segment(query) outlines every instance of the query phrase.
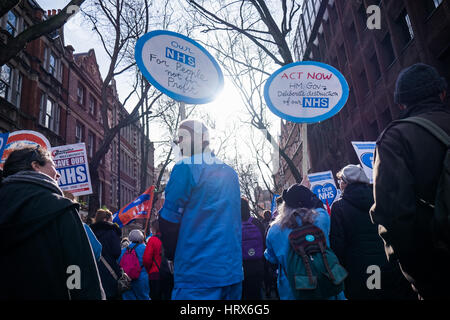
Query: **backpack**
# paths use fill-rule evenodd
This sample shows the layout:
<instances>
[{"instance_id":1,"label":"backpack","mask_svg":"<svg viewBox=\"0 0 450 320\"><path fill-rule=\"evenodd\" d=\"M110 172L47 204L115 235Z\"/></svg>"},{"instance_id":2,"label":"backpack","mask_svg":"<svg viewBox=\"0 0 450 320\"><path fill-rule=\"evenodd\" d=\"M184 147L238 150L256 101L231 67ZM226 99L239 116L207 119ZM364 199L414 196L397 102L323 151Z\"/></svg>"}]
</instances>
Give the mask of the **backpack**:
<instances>
[{"instance_id":1,"label":"backpack","mask_svg":"<svg viewBox=\"0 0 450 320\"><path fill-rule=\"evenodd\" d=\"M263 258L263 241L261 232L256 225L252 223L253 218L251 217L246 221L242 222L242 254L243 260L255 260Z\"/></svg>"},{"instance_id":2,"label":"backpack","mask_svg":"<svg viewBox=\"0 0 450 320\"><path fill-rule=\"evenodd\" d=\"M321 229L314 225L310 224L306 224L302 226L294 228L289 235L289 241L290 245L287 260L287 270L285 270L290 286L297 300L323 300L337 295L344 290L344 281L348 274L346 270L340 265L338 259L331 249L327 247L325 236Z\"/></svg>"},{"instance_id":3,"label":"backpack","mask_svg":"<svg viewBox=\"0 0 450 320\"><path fill-rule=\"evenodd\" d=\"M138 244L137 244L131 248L128 247L123 255L121 260L120 262L120 266L129 277L133 280L135 280L139 278L142 268L142 267L139 262L135 249Z\"/></svg>"},{"instance_id":4,"label":"backpack","mask_svg":"<svg viewBox=\"0 0 450 320\"><path fill-rule=\"evenodd\" d=\"M437 187L436 192L435 205L426 203L434 209L431 225L433 238L434 248L440 251L450 252L450 137L445 132L445 131L431 121L421 117L411 117L395 121L395 123L402 122L406 122L413 123L420 126L426 130L442 143L443 143L446 148L446 153L443 162L443 167Z\"/></svg>"}]
</instances>

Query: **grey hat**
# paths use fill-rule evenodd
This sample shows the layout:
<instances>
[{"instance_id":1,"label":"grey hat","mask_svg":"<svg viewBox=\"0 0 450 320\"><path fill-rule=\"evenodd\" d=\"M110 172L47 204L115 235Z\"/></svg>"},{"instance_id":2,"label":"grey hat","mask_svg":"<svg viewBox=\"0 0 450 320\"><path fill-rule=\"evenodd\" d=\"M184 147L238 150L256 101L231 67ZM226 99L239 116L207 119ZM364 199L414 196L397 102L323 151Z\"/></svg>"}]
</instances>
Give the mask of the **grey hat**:
<instances>
[{"instance_id":1,"label":"grey hat","mask_svg":"<svg viewBox=\"0 0 450 320\"><path fill-rule=\"evenodd\" d=\"M363 183L370 184L370 181L366 175L363 169L360 165L355 165L351 164L346 166L340 171L336 174L336 175L338 179L342 179L345 183L349 184L354 183Z\"/></svg>"},{"instance_id":2,"label":"grey hat","mask_svg":"<svg viewBox=\"0 0 450 320\"><path fill-rule=\"evenodd\" d=\"M434 67L421 63L417 63L401 71L397 79L394 95L394 101L398 104L403 104L407 106L413 103L432 96L436 96L447 89L447 84L444 78L440 76L436 69Z\"/></svg>"},{"instance_id":3,"label":"grey hat","mask_svg":"<svg viewBox=\"0 0 450 320\"><path fill-rule=\"evenodd\" d=\"M136 243L140 243L144 241L145 238L143 233L139 230L137 229L133 229L129 234L128 239L132 242Z\"/></svg>"}]
</instances>

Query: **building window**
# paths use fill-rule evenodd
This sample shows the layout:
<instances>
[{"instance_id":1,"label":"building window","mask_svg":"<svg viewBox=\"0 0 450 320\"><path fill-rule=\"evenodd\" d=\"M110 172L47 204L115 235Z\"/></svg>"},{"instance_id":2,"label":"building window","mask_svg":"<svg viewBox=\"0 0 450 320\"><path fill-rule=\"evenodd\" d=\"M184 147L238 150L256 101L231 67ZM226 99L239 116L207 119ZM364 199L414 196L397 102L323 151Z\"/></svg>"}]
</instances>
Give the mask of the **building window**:
<instances>
[{"instance_id":1,"label":"building window","mask_svg":"<svg viewBox=\"0 0 450 320\"><path fill-rule=\"evenodd\" d=\"M56 59L53 53L52 52L49 54L48 71L49 73L54 76L56 72Z\"/></svg>"},{"instance_id":2,"label":"building window","mask_svg":"<svg viewBox=\"0 0 450 320\"><path fill-rule=\"evenodd\" d=\"M79 83L77 90L77 102L81 105L85 104L84 103L84 90L83 85L82 87Z\"/></svg>"},{"instance_id":3,"label":"building window","mask_svg":"<svg viewBox=\"0 0 450 320\"><path fill-rule=\"evenodd\" d=\"M410 18L405 9L400 15L396 22L400 32L401 41L402 43L402 47L406 46L414 37L414 33L412 27Z\"/></svg>"},{"instance_id":4,"label":"building window","mask_svg":"<svg viewBox=\"0 0 450 320\"><path fill-rule=\"evenodd\" d=\"M6 27L7 32L10 33L14 38L17 34L18 28L18 19L16 15L11 11L9 11L7 16Z\"/></svg>"},{"instance_id":5,"label":"building window","mask_svg":"<svg viewBox=\"0 0 450 320\"><path fill-rule=\"evenodd\" d=\"M22 80L23 78L21 73L19 72L17 72L17 77L15 83L14 98L12 102L15 106L16 105L19 109L21 100Z\"/></svg>"},{"instance_id":6,"label":"building window","mask_svg":"<svg viewBox=\"0 0 450 320\"><path fill-rule=\"evenodd\" d=\"M429 16L435 9L439 7L439 6L442 2L442 0L426 0L425 3L426 9Z\"/></svg>"},{"instance_id":7,"label":"building window","mask_svg":"<svg viewBox=\"0 0 450 320\"><path fill-rule=\"evenodd\" d=\"M115 205L116 207L117 197L117 186L116 179L114 178L112 178L111 183L111 201L114 207Z\"/></svg>"},{"instance_id":8,"label":"building window","mask_svg":"<svg viewBox=\"0 0 450 320\"><path fill-rule=\"evenodd\" d=\"M49 98L48 98L46 94L42 94L41 98L40 109L40 119L39 123L43 126L58 134L59 134L60 124L60 109L56 102Z\"/></svg>"},{"instance_id":9,"label":"building window","mask_svg":"<svg viewBox=\"0 0 450 320\"><path fill-rule=\"evenodd\" d=\"M9 101L10 97L11 88L12 80L12 71L11 67L7 65L3 65L1 68L0 83L0 97L1 97Z\"/></svg>"},{"instance_id":10,"label":"building window","mask_svg":"<svg viewBox=\"0 0 450 320\"><path fill-rule=\"evenodd\" d=\"M81 143L83 139L84 126L80 123L78 122L76 123L75 134L75 143Z\"/></svg>"},{"instance_id":11,"label":"building window","mask_svg":"<svg viewBox=\"0 0 450 320\"><path fill-rule=\"evenodd\" d=\"M359 87L360 85L360 90L359 90L363 96L365 96L369 94L369 89L368 82L366 74L363 69L359 75L358 79Z\"/></svg>"},{"instance_id":12,"label":"building window","mask_svg":"<svg viewBox=\"0 0 450 320\"><path fill-rule=\"evenodd\" d=\"M388 67L394 62L395 58L394 50L393 49L390 35L388 32L382 41L381 40L382 56L382 62L384 67L386 68Z\"/></svg>"},{"instance_id":13,"label":"building window","mask_svg":"<svg viewBox=\"0 0 450 320\"><path fill-rule=\"evenodd\" d=\"M414 34L410 18L408 14L406 14L404 18L406 22L407 25L410 38L411 39L415 38L414 37Z\"/></svg>"},{"instance_id":14,"label":"building window","mask_svg":"<svg viewBox=\"0 0 450 320\"><path fill-rule=\"evenodd\" d=\"M61 61L54 52L50 49L46 47L44 50L44 69L50 74L57 79L57 80L62 81L62 68Z\"/></svg>"},{"instance_id":15,"label":"building window","mask_svg":"<svg viewBox=\"0 0 450 320\"><path fill-rule=\"evenodd\" d=\"M87 148L88 156L92 158L94 154L95 150L95 137L90 131L88 134L88 139Z\"/></svg>"},{"instance_id":16,"label":"building window","mask_svg":"<svg viewBox=\"0 0 450 320\"><path fill-rule=\"evenodd\" d=\"M374 52L373 56L370 59L371 75L373 75L373 80L374 78L375 82L379 80L381 77L381 73L377 56L375 52Z\"/></svg>"},{"instance_id":17,"label":"building window","mask_svg":"<svg viewBox=\"0 0 450 320\"><path fill-rule=\"evenodd\" d=\"M96 99L95 101L94 97L90 96L89 105L89 113L93 116L95 116L96 112Z\"/></svg>"},{"instance_id":18,"label":"building window","mask_svg":"<svg viewBox=\"0 0 450 320\"><path fill-rule=\"evenodd\" d=\"M20 107L21 96L22 84L22 75L19 71L14 69L7 65L3 65L0 69L1 72L0 77L0 96L10 102L17 107Z\"/></svg>"}]
</instances>

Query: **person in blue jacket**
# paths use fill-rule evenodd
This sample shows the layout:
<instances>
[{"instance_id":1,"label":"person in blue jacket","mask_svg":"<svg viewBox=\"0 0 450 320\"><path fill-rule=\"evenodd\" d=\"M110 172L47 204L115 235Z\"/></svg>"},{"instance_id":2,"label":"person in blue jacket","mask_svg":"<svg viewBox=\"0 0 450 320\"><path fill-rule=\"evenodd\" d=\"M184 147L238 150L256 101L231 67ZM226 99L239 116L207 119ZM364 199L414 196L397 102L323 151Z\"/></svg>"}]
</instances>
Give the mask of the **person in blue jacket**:
<instances>
[{"instance_id":1,"label":"person in blue jacket","mask_svg":"<svg viewBox=\"0 0 450 320\"><path fill-rule=\"evenodd\" d=\"M146 246L144 242L145 240L144 234L138 229L130 230L129 237L128 237L131 242L127 248L123 248L120 256L118 260L119 265L124 254L128 248L134 248L140 264L142 268L138 279L132 281L131 285L131 289L122 293L122 300L150 300L149 291L149 285L148 274L144 266L143 261L143 257L145 250Z\"/></svg>"},{"instance_id":2,"label":"person in blue jacket","mask_svg":"<svg viewBox=\"0 0 450 320\"><path fill-rule=\"evenodd\" d=\"M207 127L200 121L188 119L181 122L179 128L179 145L184 158L175 164L165 191L164 207L159 211L159 222L165 254L174 264L174 288L172 292L172 300L240 300L242 292L243 271L242 267L240 189L238 177L233 169L215 157L209 147L209 135Z\"/></svg>"},{"instance_id":3,"label":"person in blue jacket","mask_svg":"<svg viewBox=\"0 0 450 320\"><path fill-rule=\"evenodd\" d=\"M292 229L288 227L290 224L295 212L299 211L306 212L309 217L303 217L303 219L312 220L314 225L321 229L326 237L327 245L329 247L330 218L322 203L313 192L303 185L295 184L288 189L282 192L283 203L280 208L277 216L272 223L267 235L266 242L266 249L264 253L265 258L273 265L278 265L278 278L277 283L279 296L281 300L294 300L295 297L292 291L284 270L287 270L287 259L290 245L288 237ZM342 300L346 299L342 291L339 295L330 298L336 300ZM302 218L295 216L298 226L302 225ZM307 211L297 210L302 208L311 209Z\"/></svg>"}]
</instances>

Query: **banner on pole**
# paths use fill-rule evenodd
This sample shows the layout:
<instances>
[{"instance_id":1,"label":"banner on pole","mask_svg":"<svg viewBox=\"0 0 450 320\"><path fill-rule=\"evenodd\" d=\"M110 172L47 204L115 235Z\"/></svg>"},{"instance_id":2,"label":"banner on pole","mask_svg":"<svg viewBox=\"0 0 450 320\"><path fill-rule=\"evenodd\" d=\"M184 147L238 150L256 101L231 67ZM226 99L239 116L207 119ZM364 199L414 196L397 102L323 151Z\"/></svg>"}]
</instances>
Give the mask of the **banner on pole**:
<instances>
[{"instance_id":1,"label":"banner on pole","mask_svg":"<svg viewBox=\"0 0 450 320\"><path fill-rule=\"evenodd\" d=\"M369 179L371 184L373 183L373 167L374 153L376 145L376 142L364 142L358 141L356 142L352 142L353 147L363 168L366 175Z\"/></svg>"},{"instance_id":2,"label":"banner on pole","mask_svg":"<svg viewBox=\"0 0 450 320\"><path fill-rule=\"evenodd\" d=\"M332 203L338 198L338 189L335 184L331 170L323 172L308 174L308 178L311 184L310 188L313 193L317 195L318 198L322 201L325 206L327 205L331 208Z\"/></svg>"},{"instance_id":3,"label":"banner on pole","mask_svg":"<svg viewBox=\"0 0 450 320\"><path fill-rule=\"evenodd\" d=\"M90 177L88 162L86 151L85 143L77 143L79 144L74 144L54 147L50 150L55 164L56 169L60 175L58 182L58 184L61 190L69 192L75 196L79 196L91 194L93 193Z\"/></svg>"},{"instance_id":4,"label":"banner on pole","mask_svg":"<svg viewBox=\"0 0 450 320\"><path fill-rule=\"evenodd\" d=\"M118 211L113 215L113 223L117 223L120 228L136 219L147 219L150 213L151 212L155 186L151 186L142 194L133 201L129 203Z\"/></svg>"}]
</instances>

